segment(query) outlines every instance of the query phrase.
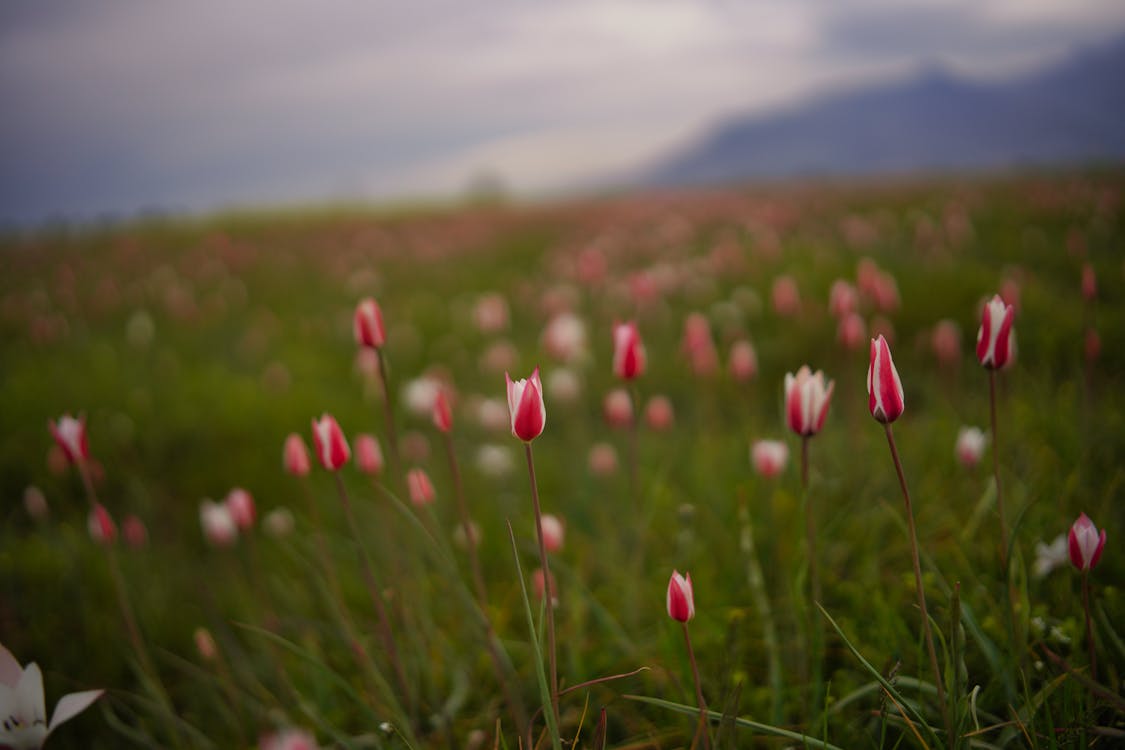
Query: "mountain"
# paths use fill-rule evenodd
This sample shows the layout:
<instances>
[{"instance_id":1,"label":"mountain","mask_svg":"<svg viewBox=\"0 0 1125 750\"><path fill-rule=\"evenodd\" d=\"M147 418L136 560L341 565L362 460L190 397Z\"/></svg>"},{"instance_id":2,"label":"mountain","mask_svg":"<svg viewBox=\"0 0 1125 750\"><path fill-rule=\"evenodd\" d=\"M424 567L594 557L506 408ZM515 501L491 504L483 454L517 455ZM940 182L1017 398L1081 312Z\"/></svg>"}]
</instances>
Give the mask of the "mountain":
<instances>
[{"instance_id":1,"label":"mountain","mask_svg":"<svg viewBox=\"0 0 1125 750\"><path fill-rule=\"evenodd\" d=\"M780 113L755 117L734 117L721 124L695 144L643 171L641 183L661 186L737 181L741 179L811 175L859 175L879 173L999 168L1024 165L1051 165L1125 160L1125 36L1111 43L1079 52L1055 66L1005 82L973 82L940 69L928 69L904 81L825 96Z\"/></svg>"}]
</instances>

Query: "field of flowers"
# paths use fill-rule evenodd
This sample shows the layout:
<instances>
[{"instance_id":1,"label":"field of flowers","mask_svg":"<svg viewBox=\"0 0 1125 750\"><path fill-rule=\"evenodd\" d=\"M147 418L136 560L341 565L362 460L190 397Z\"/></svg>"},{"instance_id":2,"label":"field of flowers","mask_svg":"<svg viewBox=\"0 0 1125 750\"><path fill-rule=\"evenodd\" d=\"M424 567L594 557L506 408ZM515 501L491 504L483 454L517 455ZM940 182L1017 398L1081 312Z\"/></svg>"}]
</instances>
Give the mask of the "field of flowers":
<instances>
[{"instance_id":1,"label":"field of flowers","mask_svg":"<svg viewBox=\"0 0 1125 750\"><path fill-rule=\"evenodd\" d=\"M562 204L389 211L335 210L140 221L109 227L56 227L0 238L0 720L0 747L48 747L701 748L1105 748L1125 745L1125 511L1125 175L1113 172L964 180L786 186L614 197Z\"/></svg>"}]
</instances>

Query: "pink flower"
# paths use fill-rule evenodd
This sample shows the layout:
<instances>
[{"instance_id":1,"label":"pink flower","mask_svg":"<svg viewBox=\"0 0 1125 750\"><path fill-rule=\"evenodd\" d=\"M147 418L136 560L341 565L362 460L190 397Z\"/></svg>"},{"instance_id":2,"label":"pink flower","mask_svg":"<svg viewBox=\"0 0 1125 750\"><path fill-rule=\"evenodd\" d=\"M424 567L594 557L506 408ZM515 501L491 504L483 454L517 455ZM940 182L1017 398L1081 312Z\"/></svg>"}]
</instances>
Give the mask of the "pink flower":
<instances>
[{"instance_id":1,"label":"pink flower","mask_svg":"<svg viewBox=\"0 0 1125 750\"><path fill-rule=\"evenodd\" d=\"M4 646L0 644L0 716L3 720L0 729L0 747L22 750L40 748L59 725L82 712L103 694L105 690L91 690L66 694L57 702L51 721L47 722L42 673L37 664L33 662L22 668L16 658Z\"/></svg>"},{"instance_id":2,"label":"pink flower","mask_svg":"<svg viewBox=\"0 0 1125 750\"><path fill-rule=\"evenodd\" d=\"M88 515L88 531L92 539L97 543L107 545L115 542L117 535L117 527L110 514L102 504L98 503Z\"/></svg>"},{"instance_id":3,"label":"pink flower","mask_svg":"<svg viewBox=\"0 0 1125 750\"><path fill-rule=\"evenodd\" d=\"M541 518L540 526L543 534L544 545L547 551L552 553L561 550L564 543L565 533L565 529L564 525L560 519L554 515L550 514L544 514Z\"/></svg>"},{"instance_id":4,"label":"pink flower","mask_svg":"<svg viewBox=\"0 0 1125 750\"><path fill-rule=\"evenodd\" d=\"M633 411L632 400L628 392L622 388L616 388L607 393L603 402L603 414L608 424L615 428L624 428L632 424L633 418Z\"/></svg>"},{"instance_id":5,"label":"pink flower","mask_svg":"<svg viewBox=\"0 0 1125 750\"><path fill-rule=\"evenodd\" d=\"M542 343L545 349L550 356L562 362L571 362L581 357L586 352L586 329L582 319L570 312L562 312L551 318L544 330L542 336Z\"/></svg>"},{"instance_id":6,"label":"pink flower","mask_svg":"<svg viewBox=\"0 0 1125 750\"><path fill-rule=\"evenodd\" d=\"M49 429L58 446L63 452L69 462L75 464L86 461L89 457L85 420L84 416L75 418L67 414L59 419L57 423L53 420L48 422Z\"/></svg>"},{"instance_id":7,"label":"pink flower","mask_svg":"<svg viewBox=\"0 0 1125 750\"><path fill-rule=\"evenodd\" d=\"M645 407L645 419L649 428L655 431L665 431L672 427L675 418L673 404L666 396L657 395L650 398Z\"/></svg>"},{"instance_id":8,"label":"pink flower","mask_svg":"<svg viewBox=\"0 0 1125 750\"><path fill-rule=\"evenodd\" d=\"M784 275L776 278L773 283L771 293L773 307L775 312L782 317L792 317L800 313L801 303L797 283L792 276Z\"/></svg>"},{"instance_id":9,"label":"pink flower","mask_svg":"<svg viewBox=\"0 0 1125 750\"><path fill-rule=\"evenodd\" d=\"M888 424L897 420L904 410L904 393L900 378L894 365L888 344L883 336L871 340L870 361L867 383L869 395L869 409L873 417L881 423Z\"/></svg>"},{"instance_id":10,"label":"pink flower","mask_svg":"<svg viewBox=\"0 0 1125 750\"><path fill-rule=\"evenodd\" d=\"M960 429L956 441L955 452L958 459L964 466L971 468L979 463L987 444L987 438L983 431L976 427L966 426Z\"/></svg>"},{"instance_id":11,"label":"pink flower","mask_svg":"<svg viewBox=\"0 0 1125 750\"><path fill-rule=\"evenodd\" d=\"M1083 512L1070 528L1068 539L1069 553L1072 564L1078 569L1084 571L1094 568L1099 562L1106 540L1106 533L1104 529L1099 532L1093 523Z\"/></svg>"},{"instance_id":12,"label":"pink flower","mask_svg":"<svg viewBox=\"0 0 1125 750\"><path fill-rule=\"evenodd\" d=\"M728 371L734 380L742 383L749 382L758 372L758 362L756 352L750 341L743 339L735 342L731 347L728 360Z\"/></svg>"},{"instance_id":13,"label":"pink flower","mask_svg":"<svg viewBox=\"0 0 1125 750\"><path fill-rule=\"evenodd\" d=\"M134 514L130 514L123 520L122 527L122 535L127 545L134 549L144 548L148 541L148 534L147 529L144 523L139 517Z\"/></svg>"},{"instance_id":14,"label":"pink flower","mask_svg":"<svg viewBox=\"0 0 1125 750\"><path fill-rule=\"evenodd\" d=\"M529 378L516 381L512 381L509 375L505 373L512 434L524 442L530 442L540 435L545 428L546 412L538 366Z\"/></svg>"},{"instance_id":15,"label":"pink flower","mask_svg":"<svg viewBox=\"0 0 1125 750\"><path fill-rule=\"evenodd\" d=\"M701 313L696 312L690 314L685 320L683 340L681 344L683 351L687 354L693 373L698 376L705 377L713 374L719 369L719 359L713 339L710 324L706 316Z\"/></svg>"},{"instance_id":16,"label":"pink flower","mask_svg":"<svg viewBox=\"0 0 1125 750\"><path fill-rule=\"evenodd\" d=\"M857 351L866 337L866 325L863 318L857 313L848 313L838 321L837 340L846 351Z\"/></svg>"},{"instance_id":17,"label":"pink flower","mask_svg":"<svg viewBox=\"0 0 1125 750\"><path fill-rule=\"evenodd\" d=\"M252 495L243 488L234 488L227 495L225 503L230 514L239 529L245 531L253 527L256 517L256 509Z\"/></svg>"},{"instance_id":18,"label":"pink flower","mask_svg":"<svg viewBox=\"0 0 1125 750\"><path fill-rule=\"evenodd\" d=\"M328 414L323 414L321 418L312 420L312 428L314 447L322 466L326 469L333 471L339 470L350 458L350 449L343 433L335 418Z\"/></svg>"},{"instance_id":19,"label":"pink flower","mask_svg":"<svg viewBox=\"0 0 1125 750\"><path fill-rule=\"evenodd\" d=\"M957 366L960 361L961 353L961 334L960 329L955 321L948 319L943 319L936 324L931 335L931 347L940 365L951 368Z\"/></svg>"},{"instance_id":20,"label":"pink flower","mask_svg":"<svg viewBox=\"0 0 1125 750\"><path fill-rule=\"evenodd\" d=\"M1007 365L1011 352L1011 338L1014 309L1010 304L1006 305L999 295L995 295L983 308L982 321L977 338L977 358L982 365L989 369L999 369Z\"/></svg>"},{"instance_id":21,"label":"pink flower","mask_svg":"<svg viewBox=\"0 0 1125 750\"><path fill-rule=\"evenodd\" d=\"M218 503L208 500L203 500L200 506L200 517L201 527L205 538L210 544L220 547L228 547L234 544L238 535L238 526L228 507L224 504Z\"/></svg>"},{"instance_id":22,"label":"pink flower","mask_svg":"<svg viewBox=\"0 0 1125 750\"><path fill-rule=\"evenodd\" d=\"M752 443L751 454L752 464L759 475L766 478L772 478L777 476L784 470L788 457L788 447L784 442L773 440L759 440Z\"/></svg>"},{"instance_id":23,"label":"pink flower","mask_svg":"<svg viewBox=\"0 0 1125 750\"><path fill-rule=\"evenodd\" d=\"M796 375L786 374L784 384L788 426L798 435L809 436L817 434L822 428L827 415L834 387L834 381L826 382L822 370L813 374L807 365L800 367Z\"/></svg>"},{"instance_id":24,"label":"pink flower","mask_svg":"<svg viewBox=\"0 0 1125 750\"><path fill-rule=\"evenodd\" d=\"M291 433L287 438L284 445L283 458L285 470L293 476L306 476L310 471L310 462L306 446L301 437L296 433Z\"/></svg>"},{"instance_id":25,"label":"pink flower","mask_svg":"<svg viewBox=\"0 0 1125 750\"><path fill-rule=\"evenodd\" d=\"M439 388L433 404L432 417L433 423L437 429L444 433L449 433L452 428L452 413L450 404L444 388Z\"/></svg>"},{"instance_id":26,"label":"pink flower","mask_svg":"<svg viewBox=\"0 0 1125 750\"><path fill-rule=\"evenodd\" d=\"M635 322L630 322L615 325L613 331L614 348L613 361L613 372L620 379L631 380L643 374L646 366L646 353Z\"/></svg>"},{"instance_id":27,"label":"pink flower","mask_svg":"<svg viewBox=\"0 0 1125 750\"><path fill-rule=\"evenodd\" d=\"M667 612L672 619L685 623L692 619L695 613L692 583L690 573L685 576L681 576L678 571L674 571L669 581L666 597Z\"/></svg>"},{"instance_id":28,"label":"pink flower","mask_svg":"<svg viewBox=\"0 0 1125 750\"><path fill-rule=\"evenodd\" d=\"M353 317L353 331L355 340L358 345L377 349L382 347L385 343L385 332L382 314L379 306L373 298L365 298L358 303Z\"/></svg>"},{"instance_id":29,"label":"pink flower","mask_svg":"<svg viewBox=\"0 0 1125 750\"><path fill-rule=\"evenodd\" d=\"M618 461L616 449L610 443L600 442L591 446L588 456L588 463L591 473L597 476L604 477L614 474L618 468Z\"/></svg>"},{"instance_id":30,"label":"pink flower","mask_svg":"<svg viewBox=\"0 0 1125 750\"><path fill-rule=\"evenodd\" d=\"M369 434L360 434L355 437L355 452L356 466L361 472L374 476L381 474L384 466L384 457L380 445L375 437Z\"/></svg>"},{"instance_id":31,"label":"pink flower","mask_svg":"<svg viewBox=\"0 0 1125 750\"><path fill-rule=\"evenodd\" d=\"M311 733L300 729L286 729L278 732L263 735L259 739L259 750L319 750L315 738Z\"/></svg>"},{"instance_id":32,"label":"pink flower","mask_svg":"<svg viewBox=\"0 0 1125 750\"><path fill-rule=\"evenodd\" d=\"M858 293L855 287L843 279L837 279L832 284L829 295L829 310L832 316L841 319L855 312L858 306Z\"/></svg>"},{"instance_id":33,"label":"pink flower","mask_svg":"<svg viewBox=\"0 0 1125 750\"><path fill-rule=\"evenodd\" d=\"M435 497L435 490L430 479L424 470L417 468L413 468L407 474L407 485L411 501L418 507L428 505L434 501Z\"/></svg>"},{"instance_id":34,"label":"pink flower","mask_svg":"<svg viewBox=\"0 0 1125 750\"><path fill-rule=\"evenodd\" d=\"M493 292L484 295L478 299L474 311L474 317L478 330L484 333L495 333L507 329L509 322L509 308L506 300L501 294Z\"/></svg>"}]
</instances>

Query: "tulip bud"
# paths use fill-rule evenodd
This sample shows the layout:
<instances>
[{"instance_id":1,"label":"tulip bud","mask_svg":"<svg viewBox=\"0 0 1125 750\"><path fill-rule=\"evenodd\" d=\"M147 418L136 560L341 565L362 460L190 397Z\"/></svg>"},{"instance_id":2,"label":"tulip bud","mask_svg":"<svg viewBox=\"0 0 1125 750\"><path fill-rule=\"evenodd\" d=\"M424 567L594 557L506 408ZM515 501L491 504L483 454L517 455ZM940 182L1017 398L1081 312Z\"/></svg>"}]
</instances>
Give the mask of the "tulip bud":
<instances>
[{"instance_id":1,"label":"tulip bud","mask_svg":"<svg viewBox=\"0 0 1125 750\"><path fill-rule=\"evenodd\" d=\"M690 573L683 577L675 570L669 581L666 597L667 612L672 619L685 623L692 619L695 613L692 583Z\"/></svg>"},{"instance_id":2,"label":"tulip bud","mask_svg":"<svg viewBox=\"0 0 1125 750\"><path fill-rule=\"evenodd\" d=\"M565 533L565 527L561 520L557 517L551 514L544 514L541 518L540 526L546 551L552 553L561 550L563 546Z\"/></svg>"},{"instance_id":3,"label":"tulip bud","mask_svg":"<svg viewBox=\"0 0 1125 750\"><path fill-rule=\"evenodd\" d=\"M600 442L592 445L588 455L588 465L592 474L602 477L609 476L615 473L618 468L618 461L616 449L610 443Z\"/></svg>"},{"instance_id":4,"label":"tulip bud","mask_svg":"<svg viewBox=\"0 0 1125 750\"><path fill-rule=\"evenodd\" d=\"M89 453L86 430L85 417L74 418L67 414L59 419L57 423L53 420L48 422L49 429L57 444L72 465L86 461L89 457Z\"/></svg>"},{"instance_id":5,"label":"tulip bud","mask_svg":"<svg viewBox=\"0 0 1125 750\"><path fill-rule=\"evenodd\" d=\"M293 476L306 476L310 470L310 462L306 446L301 437L295 433L291 433L287 438L284 445L283 458L285 470Z\"/></svg>"},{"instance_id":6,"label":"tulip bud","mask_svg":"<svg viewBox=\"0 0 1125 750\"><path fill-rule=\"evenodd\" d=\"M364 298L357 306L354 314L353 325L353 331L355 340L358 345L377 349L382 347L385 343L385 333L381 309L373 298Z\"/></svg>"},{"instance_id":7,"label":"tulip bud","mask_svg":"<svg viewBox=\"0 0 1125 750\"><path fill-rule=\"evenodd\" d=\"M752 464L759 475L765 478L772 478L778 476L785 467L788 457L788 447L784 442L773 440L759 440L752 443L751 454Z\"/></svg>"},{"instance_id":8,"label":"tulip bud","mask_svg":"<svg viewBox=\"0 0 1125 750\"><path fill-rule=\"evenodd\" d=\"M673 404L666 396L657 395L650 398L645 407L645 420L649 428L655 431L665 431L672 427L675 418ZM630 419L631 417L631 402L630 404Z\"/></svg>"},{"instance_id":9,"label":"tulip bud","mask_svg":"<svg viewBox=\"0 0 1125 750\"><path fill-rule=\"evenodd\" d=\"M999 295L995 295L984 307L981 326L978 332L977 343L977 357L981 365L989 369L1000 369L1008 362L1011 352L1011 338L1014 309L1011 304L1006 305Z\"/></svg>"},{"instance_id":10,"label":"tulip bud","mask_svg":"<svg viewBox=\"0 0 1125 750\"><path fill-rule=\"evenodd\" d=\"M1084 571L1094 568L1099 562L1106 540L1106 532L1103 528L1100 532L1086 514L1082 513L1069 530L1068 543L1069 553L1072 564L1078 569Z\"/></svg>"},{"instance_id":11,"label":"tulip bud","mask_svg":"<svg viewBox=\"0 0 1125 750\"><path fill-rule=\"evenodd\" d=\"M225 547L231 546L236 540L238 535L238 526L228 507L224 504L216 503L209 500L203 500L200 506L200 518L201 526L205 539L214 546Z\"/></svg>"},{"instance_id":12,"label":"tulip bud","mask_svg":"<svg viewBox=\"0 0 1125 750\"><path fill-rule=\"evenodd\" d=\"M218 649L215 641L209 630L203 627L197 627L193 635L193 639L199 656L205 661L213 661L218 654Z\"/></svg>"},{"instance_id":13,"label":"tulip bud","mask_svg":"<svg viewBox=\"0 0 1125 750\"><path fill-rule=\"evenodd\" d=\"M758 362L756 352L751 342L744 339L735 342L731 347L728 359L728 372L735 381L743 383L748 382L758 373Z\"/></svg>"},{"instance_id":14,"label":"tulip bud","mask_svg":"<svg viewBox=\"0 0 1125 750\"><path fill-rule=\"evenodd\" d=\"M869 408L873 417L882 424L893 423L904 412L904 396L902 384L893 362L888 344L883 336L871 340L871 355L867 383L869 395Z\"/></svg>"},{"instance_id":15,"label":"tulip bud","mask_svg":"<svg viewBox=\"0 0 1125 750\"><path fill-rule=\"evenodd\" d=\"M957 436L955 453L959 461L966 467L972 467L978 464L982 456L987 443L987 437L978 427L967 426L961 428Z\"/></svg>"},{"instance_id":16,"label":"tulip bud","mask_svg":"<svg viewBox=\"0 0 1125 750\"><path fill-rule=\"evenodd\" d=\"M606 421L611 427L618 428L628 427L633 421L633 411L632 400L628 392L622 388L616 388L606 394L603 404L603 411Z\"/></svg>"},{"instance_id":17,"label":"tulip bud","mask_svg":"<svg viewBox=\"0 0 1125 750\"><path fill-rule=\"evenodd\" d=\"M431 481L425 471L419 468L414 468L409 471L406 478L410 497L412 501L415 505L420 507L432 503L435 497L435 491Z\"/></svg>"},{"instance_id":18,"label":"tulip bud","mask_svg":"<svg viewBox=\"0 0 1125 750\"><path fill-rule=\"evenodd\" d=\"M832 316L841 319L855 312L858 306L858 293L855 287L843 279L836 279L830 288L829 301L829 310Z\"/></svg>"},{"instance_id":19,"label":"tulip bud","mask_svg":"<svg viewBox=\"0 0 1125 750\"><path fill-rule=\"evenodd\" d=\"M866 334L866 325L862 316L856 313L849 313L839 320L837 331L837 340L845 350L854 351L859 349Z\"/></svg>"},{"instance_id":20,"label":"tulip bud","mask_svg":"<svg viewBox=\"0 0 1125 750\"><path fill-rule=\"evenodd\" d=\"M631 380L643 374L646 366L646 353L635 322L614 325L613 333L614 346L613 363L613 370L615 375L622 379Z\"/></svg>"},{"instance_id":21,"label":"tulip bud","mask_svg":"<svg viewBox=\"0 0 1125 750\"><path fill-rule=\"evenodd\" d=\"M512 381L509 375L505 373L512 434L524 442L530 442L540 435L545 428L546 412L538 366L529 378Z\"/></svg>"},{"instance_id":22,"label":"tulip bud","mask_svg":"<svg viewBox=\"0 0 1125 750\"><path fill-rule=\"evenodd\" d=\"M834 381L825 382L823 371L817 371L814 376L807 365L801 367L796 375L786 374L784 385L788 426L798 435L809 436L817 434L822 428L827 414L834 388Z\"/></svg>"},{"instance_id":23,"label":"tulip bud","mask_svg":"<svg viewBox=\"0 0 1125 750\"><path fill-rule=\"evenodd\" d=\"M374 436L367 434L361 434L355 437L355 462L358 469L365 474L376 476L382 473L384 466L384 457L380 445Z\"/></svg>"},{"instance_id":24,"label":"tulip bud","mask_svg":"<svg viewBox=\"0 0 1125 750\"><path fill-rule=\"evenodd\" d=\"M314 447L321 463L324 468L333 471L339 470L350 458L350 448L342 431L335 418L328 414L323 414L321 418L312 420L312 427Z\"/></svg>"},{"instance_id":25,"label":"tulip bud","mask_svg":"<svg viewBox=\"0 0 1125 750\"><path fill-rule=\"evenodd\" d=\"M88 531L92 539L97 543L106 545L111 544L116 540L117 534L116 525L105 507L98 502L88 516Z\"/></svg>"},{"instance_id":26,"label":"tulip bud","mask_svg":"<svg viewBox=\"0 0 1125 750\"><path fill-rule=\"evenodd\" d=\"M797 283L793 277L786 275L776 277L772 286L771 295L774 311L781 317L794 317L800 312L801 304Z\"/></svg>"},{"instance_id":27,"label":"tulip bud","mask_svg":"<svg viewBox=\"0 0 1125 750\"><path fill-rule=\"evenodd\" d=\"M249 492L241 488L235 488L230 491L225 499L225 503L231 516L240 530L246 531L253 527L256 516L256 510L253 498Z\"/></svg>"},{"instance_id":28,"label":"tulip bud","mask_svg":"<svg viewBox=\"0 0 1125 750\"><path fill-rule=\"evenodd\" d=\"M452 411L444 388L439 388L433 404L432 419L433 423L437 429L444 433L449 433L452 428Z\"/></svg>"},{"instance_id":29,"label":"tulip bud","mask_svg":"<svg viewBox=\"0 0 1125 750\"><path fill-rule=\"evenodd\" d=\"M139 549L145 547L148 541L148 534L147 529L143 521L137 516L132 514L123 519L122 530L122 535L127 545L134 549Z\"/></svg>"}]
</instances>

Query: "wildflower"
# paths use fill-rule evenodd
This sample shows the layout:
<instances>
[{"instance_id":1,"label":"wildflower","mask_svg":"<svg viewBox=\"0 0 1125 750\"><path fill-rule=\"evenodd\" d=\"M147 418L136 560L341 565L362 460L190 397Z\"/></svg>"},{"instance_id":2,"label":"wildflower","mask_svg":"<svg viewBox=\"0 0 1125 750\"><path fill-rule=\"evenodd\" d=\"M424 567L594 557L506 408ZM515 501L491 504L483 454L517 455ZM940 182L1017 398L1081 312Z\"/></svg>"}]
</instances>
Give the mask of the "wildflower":
<instances>
[{"instance_id":1,"label":"wildflower","mask_svg":"<svg viewBox=\"0 0 1125 750\"><path fill-rule=\"evenodd\" d=\"M350 458L350 449L342 431L334 417L325 413L319 420L313 418L312 425L314 446L322 466L326 469L333 471L339 470Z\"/></svg>"},{"instance_id":2,"label":"wildflower","mask_svg":"<svg viewBox=\"0 0 1125 750\"><path fill-rule=\"evenodd\" d=\"M287 438L284 445L283 458L285 470L293 476L306 476L310 470L310 462L306 446L302 438L297 433L291 433Z\"/></svg>"},{"instance_id":3,"label":"wildflower","mask_svg":"<svg viewBox=\"0 0 1125 750\"><path fill-rule=\"evenodd\" d=\"M227 505L209 500L202 500L200 507L200 521L204 536L209 543L215 546L226 547L233 545L238 535L238 526Z\"/></svg>"},{"instance_id":4,"label":"wildflower","mask_svg":"<svg viewBox=\"0 0 1125 750\"><path fill-rule=\"evenodd\" d=\"M374 476L381 474L384 467L384 457L378 440L370 434L361 434L355 437L355 450L356 466L361 472Z\"/></svg>"},{"instance_id":5,"label":"wildflower","mask_svg":"<svg viewBox=\"0 0 1125 750\"><path fill-rule=\"evenodd\" d=\"M800 368L796 375L786 373L784 385L788 426L798 435L807 436L815 435L822 429L828 410L834 388L834 381L825 382L824 373L818 370L814 375L806 364Z\"/></svg>"},{"instance_id":6,"label":"wildflower","mask_svg":"<svg viewBox=\"0 0 1125 750\"><path fill-rule=\"evenodd\" d=\"M690 573L684 576L674 571L669 581L666 597L667 612L672 619L685 623L692 619L695 613L692 583Z\"/></svg>"},{"instance_id":7,"label":"wildflower","mask_svg":"<svg viewBox=\"0 0 1125 750\"><path fill-rule=\"evenodd\" d=\"M984 306L981 326L978 332L976 355L982 366L991 369L1002 369L1008 361L1012 351L1011 340L1014 307L1010 304L1006 305L1000 295L996 295Z\"/></svg>"},{"instance_id":8,"label":"wildflower","mask_svg":"<svg viewBox=\"0 0 1125 750\"><path fill-rule=\"evenodd\" d=\"M544 544L548 552L556 552L562 549L565 536L565 526L559 518L551 514L544 514L541 519L540 524L543 536Z\"/></svg>"},{"instance_id":9,"label":"wildflower","mask_svg":"<svg viewBox=\"0 0 1125 750\"><path fill-rule=\"evenodd\" d=\"M252 528L256 518L256 509L252 495L243 488L234 488L227 495L224 502L232 518L240 530L246 531Z\"/></svg>"},{"instance_id":10,"label":"wildflower","mask_svg":"<svg viewBox=\"0 0 1125 750\"><path fill-rule=\"evenodd\" d=\"M788 448L785 442L774 440L759 440L752 443L751 454L752 464L760 476L767 478L773 478L780 474L785 467L788 457Z\"/></svg>"},{"instance_id":11,"label":"wildflower","mask_svg":"<svg viewBox=\"0 0 1125 750\"><path fill-rule=\"evenodd\" d=\"M373 298L365 298L358 303L353 317L353 332L356 343L361 346L377 349L381 348L385 343L385 331L381 309Z\"/></svg>"},{"instance_id":12,"label":"wildflower","mask_svg":"<svg viewBox=\"0 0 1125 750\"><path fill-rule=\"evenodd\" d=\"M65 695L57 703L51 721L47 722L42 674L37 664L33 662L22 669L14 656L4 646L0 644L0 745L15 750L35 749L42 747L50 734L60 725L82 712L103 694L104 690L88 690Z\"/></svg>"},{"instance_id":13,"label":"wildflower","mask_svg":"<svg viewBox=\"0 0 1125 750\"><path fill-rule=\"evenodd\" d=\"M418 506L423 506L432 503L435 497L435 491L431 481L425 471L419 468L414 468L409 471L406 478L410 497L413 503Z\"/></svg>"},{"instance_id":14,"label":"wildflower","mask_svg":"<svg viewBox=\"0 0 1125 750\"><path fill-rule=\"evenodd\" d=\"M1068 536L1068 545L1070 560L1077 569L1084 571L1094 568L1099 562L1106 540L1106 532L1103 528L1100 532L1086 514L1082 513L1072 526Z\"/></svg>"},{"instance_id":15,"label":"wildflower","mask_svg":"<svg viewBox=\"0 0 1125 750\"><path fill-rule=\"evenodd\" d=\"M99 544L112 544L117 538L117 529L115 523L107 510L102 504L98 503L90 512L88 518L88 531L92 539Z\"/></svg>"},{"instance_id":16,"label":"wildflower","mask_svg":"<svg viewBox=\"0 0 1125 750\"><path fill-rule=\"evenodd\" d=\"M974 426L964 426L960 428L957 438L955 453L960 462L967 467L972 467L978 464L982 456L987 443L987 437L981 429Z\"/></svg>"},{"instance_id":17,"label":"wildflower","mask_svg":"<svg viewBox=\"0 0 1125 750\"><path fill-rule=\"evenodd\" d=\"M893 362L888 344L883 336L871 340L871 353L867 384L869 395L869 408L873 417L882 424L893 423L904 411L904 395L901 381Z\"/></svg>"},{"instance_id":18,"label":"wildflower","mask_svg":"<svg viewBox=\"0 0 1125 750\"><path fill-rule=\"evenodd\" d=\"M69 462L73 464L85 462L89 457L89 451L86 431L85 416L75 418L66 413L57 422L50 420L48 424L51 434Z\"/></svg>"},{"instance_id":19,"label":"wildflower","mask_svg":"<svg viewBox=\"0 0 1125 750\"><path fill-rule=\"evenodd\" d=\"M437 429L444 433L449 433L452 428L452 413L450 404L444 388L439 388L433 404L432 415L432 419L433 423Z\"/></svg>"},{"instance_id":20,"label":"wildflower","mask_svg":"<svg viewBox=\"0 0 1125 750\"><path fill-rule=\"evenodd\" d=\"M674 410L671 402L666 396L656 395L649 399L645 408L645 419L649 428L655 431L665 431L672 427L674 420Z\"/></svg>"},{"instance_id":21,"label":"wildflower","mask_svg":"<svg viewBox=\"0 0 1125 750\"><path fill-rule=\"evenodd\" d=\"M512 434L526 443L531 442L543 432L545 426L546 412L538 366L529 378L513 381L505 372L508 402Z\"/></svg>"},{"instance_id":22,"label":"wildflower","mask_svg":"<svg viewBox=\"0 0 1125 750\"><path fill-rule=\"evenodd\" d=\"M631 380L643 374L646 366L646 353L635 322L616 324L613 330L614 349L613 360L613 371L616 376L625 380Z\"/></svg>"}]
</instances>

